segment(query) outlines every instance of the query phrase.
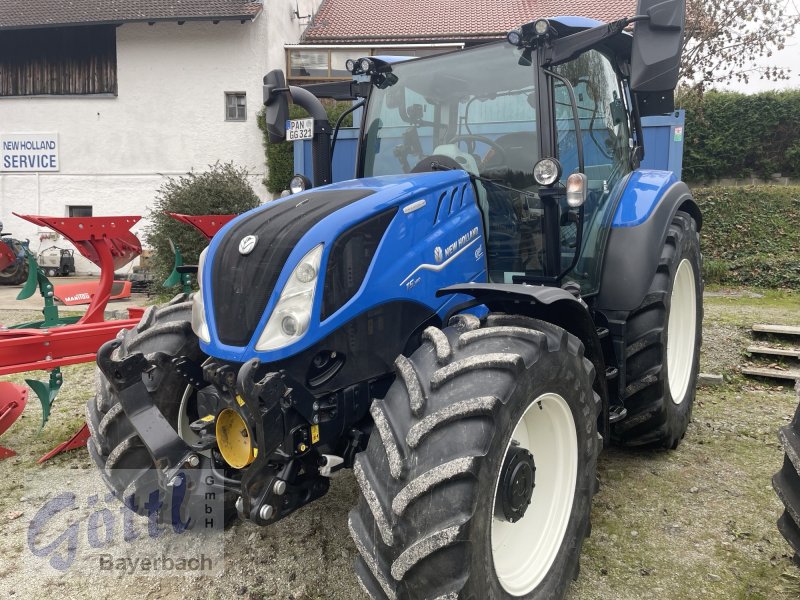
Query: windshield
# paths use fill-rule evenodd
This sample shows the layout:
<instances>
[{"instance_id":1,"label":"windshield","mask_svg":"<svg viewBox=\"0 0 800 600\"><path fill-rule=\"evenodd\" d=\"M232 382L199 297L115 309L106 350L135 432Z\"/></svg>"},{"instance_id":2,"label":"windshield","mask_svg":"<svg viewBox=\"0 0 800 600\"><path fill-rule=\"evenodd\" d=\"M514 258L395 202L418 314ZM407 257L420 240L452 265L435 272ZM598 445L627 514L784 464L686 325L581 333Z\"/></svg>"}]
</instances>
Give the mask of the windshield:
<instances>
[{"instance_id":1,"label":"windshield","mask_svg":"<svg viewBox=\"0 0 800 600\"><path fill-rule=\"evenodd\" d=\"M534 73L528 60L520 64L521 51L505 42L426 59L409 61L395 65L392 70L399 80L386 89L373 88L367 115L363 168L363 176L409 173L421 158L435 154L456 155L462 153L470 154L475 162L467 165L467 171L479 171L507 169L530 175L537 156ZM526 156L518 154L524 148Z\"/></svg>"}]
</instances>

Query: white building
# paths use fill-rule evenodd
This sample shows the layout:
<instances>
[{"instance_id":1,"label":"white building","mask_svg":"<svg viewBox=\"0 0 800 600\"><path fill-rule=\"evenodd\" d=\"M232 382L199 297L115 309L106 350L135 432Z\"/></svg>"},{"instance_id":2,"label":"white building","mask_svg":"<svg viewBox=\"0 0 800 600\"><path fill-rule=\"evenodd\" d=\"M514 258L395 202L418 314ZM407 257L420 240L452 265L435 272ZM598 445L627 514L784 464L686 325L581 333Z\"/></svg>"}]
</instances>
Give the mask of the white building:
<instances>
[{"instance_id":1,"label":"white building","mask_svg":"<svg viewBox=\"0 0 800 600\"><path fill-rule=\"evenodd\" d=\"M59 216L145 215L163 178L206 168L210 163L231 161L249 170L255 191L264 201L270 197L261 182L265 174L265 154L255 116L262 106L262 77L272 68L285 68L285 44L297 43L308 21L297 17L313 14L320 0L271 0L265 5L247 0L182 1L178 0L74 0L68 3L45 0L0 0L0 156L0 220L15 237L30 238L32 251L52 245L51 240L40 242L40 228L13 216L11 212ZM91 264L81 259L77 270L88 270Z\"/></svg>"}]
</instances>

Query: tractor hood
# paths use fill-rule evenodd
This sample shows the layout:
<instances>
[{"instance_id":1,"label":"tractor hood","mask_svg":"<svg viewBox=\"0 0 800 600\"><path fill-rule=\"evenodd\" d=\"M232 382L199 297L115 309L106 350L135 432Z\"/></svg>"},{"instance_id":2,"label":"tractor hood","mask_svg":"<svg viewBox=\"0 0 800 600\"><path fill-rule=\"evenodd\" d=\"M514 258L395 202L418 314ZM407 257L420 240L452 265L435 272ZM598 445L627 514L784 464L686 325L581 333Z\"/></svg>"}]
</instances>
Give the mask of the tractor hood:
<instances>
[{"instance_id":1,"label":"tractor hood","mask_svg":"<svg viewBox=\"0 0 800 600\"><path fill-rule=\"evenodd\" d=\"M443 301L435 298L435 291L452 283L485 279L484 250L472 254L469 261L445 255L443 249L459 241L482 247L482 226L470 178L463 170L359 179L333 184L283 198L241 215L226 225L213 239L200 262L200 291L195 297L192 322L204 351L214 357L241 362L257 357L266 363L290 356L312 345L362 312L388 302L412 302L429 308L434 314Z\"/></svg>"}]
</instances>

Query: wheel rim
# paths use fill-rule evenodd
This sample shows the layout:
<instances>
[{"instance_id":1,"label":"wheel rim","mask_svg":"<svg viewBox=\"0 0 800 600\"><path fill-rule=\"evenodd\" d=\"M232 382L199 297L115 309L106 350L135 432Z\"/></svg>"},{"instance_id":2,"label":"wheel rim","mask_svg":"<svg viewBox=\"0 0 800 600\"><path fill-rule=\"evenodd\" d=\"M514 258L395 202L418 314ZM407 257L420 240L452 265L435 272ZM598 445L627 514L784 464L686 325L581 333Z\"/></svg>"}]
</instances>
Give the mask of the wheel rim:
<instances>
[{"instance_id":1,"label":"wheel rim","mask_svg":"<svg viewBox=\"0 0 800 600\"><path fill-rule=\"evenodd\" d=\"M504 453L504 460L513 440L533 454L536 463L535 482L530 506L519 521L511 523L496 517L494 504L497 497L500 474L496 477L492 508L491 540L493 560L496 574L504 590L514 596L521 596L529 593L539 585L550 570L564 538L572 510L577 476L578 454L575 422L568 404L559 394L547 393L538 397L526 410L517 423Z\"/></svg>"},{"instance_id":2,"label":"wheel rim","mask_svg":"<svg viewBox=\"0 0 800 600\"><path fill-rule=\"evenodd\" d=\"M691 262L687 259L683 259L680 263L676 272L672 290L667 337L667 359L668 381L673 403L680 404L684 401L687 392L694 360L696 329L696 293L694 272Z\"/></svg>"}]
</instances>

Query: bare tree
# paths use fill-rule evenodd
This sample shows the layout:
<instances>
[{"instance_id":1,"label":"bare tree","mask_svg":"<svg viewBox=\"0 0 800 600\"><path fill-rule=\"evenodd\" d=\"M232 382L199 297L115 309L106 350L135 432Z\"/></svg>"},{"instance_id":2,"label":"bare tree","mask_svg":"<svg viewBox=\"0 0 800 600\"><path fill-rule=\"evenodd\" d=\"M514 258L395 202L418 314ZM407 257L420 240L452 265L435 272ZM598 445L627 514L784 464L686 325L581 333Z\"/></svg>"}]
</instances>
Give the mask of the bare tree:
<instances>
[{"instance_id":1,"label":"bare tree","mask_svg":"<svg viewBox=\"0 0 800 600\"><path fill-rule=\"evenodd\" d=\"M794 32L800 22L800 17L794 0L687 0L686 29L686 41L681 68L681 76L684 81L702 89L716 83L736 82L747 83L753 76L777 81L788 79L788 71L774 66L755 66L757 61L783 49L787 40Z\"/></svg>"}]
</instances>

